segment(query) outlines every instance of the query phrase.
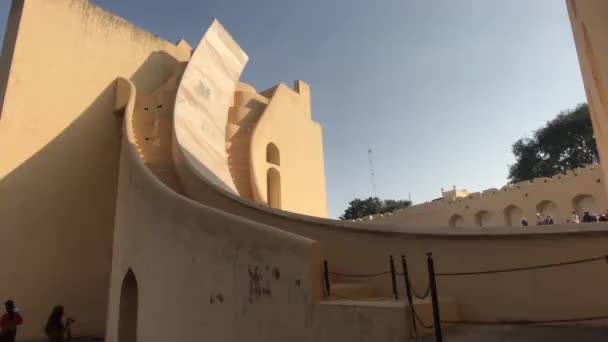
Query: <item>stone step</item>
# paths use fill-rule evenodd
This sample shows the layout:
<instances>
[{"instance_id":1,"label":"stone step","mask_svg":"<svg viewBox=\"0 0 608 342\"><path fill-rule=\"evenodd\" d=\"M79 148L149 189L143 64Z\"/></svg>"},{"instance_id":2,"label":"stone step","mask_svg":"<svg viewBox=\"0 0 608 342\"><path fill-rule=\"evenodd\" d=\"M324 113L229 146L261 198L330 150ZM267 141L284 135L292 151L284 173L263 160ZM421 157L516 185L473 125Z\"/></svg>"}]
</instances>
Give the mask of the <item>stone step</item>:
<instances>
[{"instance_id":1,"label":"stone step","mask_svg":"<svg viewBox=\"0 0 608 342\"><path fill-rule=\"evenodd\" d=\"M405 326L405 333L413 338L413 331L411 330L412 322L410 311L407 301L403 299L396 300L387 298L374 298L342 299L329 297L329 299L320 301L315 305L320 308L333 312L337 315L346 315L355 312L358 317L363 317L366 321L370 322L370 326L383 326L389 324L388 329L404 329L400 326ZM419 319L423 322L425 326L416 321L416 327L418 336L427 336L433 334L433 328L425 328L433 325L433 319L432 304L430 299L419 300L415 299L413 303L414 307ZM440 314L442 321L457 321L461 319L460 306L453 300L449 298L439 298ZM442 323L442 327L449 326L449 324Z\"/></svg>"},{"instance_id":2,"label":"stone step","mask_svg":"<svg viewBox=\"0 0 608 342\"><path fill-rule=\"evenodd\" d=\"M340 298L350 299L367 298L371 298L379 296L377 293L370 285L362 283L332 283L331 286L331 293L333 297Z\"/></svg>"}]
</instances>

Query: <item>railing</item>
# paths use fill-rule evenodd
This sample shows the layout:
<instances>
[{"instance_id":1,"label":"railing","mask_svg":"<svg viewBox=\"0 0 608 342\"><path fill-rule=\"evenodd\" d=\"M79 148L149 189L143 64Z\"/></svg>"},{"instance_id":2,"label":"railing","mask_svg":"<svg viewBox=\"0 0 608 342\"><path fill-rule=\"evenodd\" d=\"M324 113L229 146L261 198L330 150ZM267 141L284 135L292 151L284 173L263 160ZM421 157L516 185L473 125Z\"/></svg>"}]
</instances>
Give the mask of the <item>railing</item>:
<instances>
[{"instance_id":1,"label":"railing","mask_svg":"<svg viewBox=\"0 0 608 342\"><path fill-rule=\"evenodd\" d=\"M396 276L403 276L405 286L407 302L411 320L412 331L415 338L418 338L417 323L427 329L433 329L436 342L443 342L443 336L441 324L494 325L521 325L580 322L602 320L608 320L608 315L591 316L560 319L532 320L514 320L482 321L462 320L458 321L442 320L440 316L440 308L436 281L436 277L445 277L480 276L494 274L509 273L554 268L603 261L608 262L608 255L604 255L561 262L510 268L455 272L435 272L435 266L432 253L427 253L427 263L428 285L422 294L416 291L412 285L408 270L406 255L401 255L402 273L395 270L393 255L389 255L388 266L388 271L364 274L348 274L329 271L328 260L324 261L325 282L327 295L331 297L331 290L330 275L357 278L368 278L391 275L391 284L394 300L400 299L396 283ZM433 324L428 324L423 321L416 311L413 301L414 297L421 300L430 297L433 313ZM354 298L345 298L333 295L339 298L346 299L363 300Z\"/></svg>"}]
</instances>

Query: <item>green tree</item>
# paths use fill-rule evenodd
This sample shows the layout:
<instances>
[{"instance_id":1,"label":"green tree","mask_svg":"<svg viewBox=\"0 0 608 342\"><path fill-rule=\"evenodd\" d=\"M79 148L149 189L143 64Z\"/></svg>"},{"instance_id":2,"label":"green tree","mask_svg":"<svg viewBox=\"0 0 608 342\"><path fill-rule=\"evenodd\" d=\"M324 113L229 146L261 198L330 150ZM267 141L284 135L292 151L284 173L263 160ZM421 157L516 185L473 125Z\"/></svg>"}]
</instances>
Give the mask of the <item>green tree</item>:
<instances>
[{"instance_id":1,"label":"green tree","mask_svg":"<svg viewBox=\"0 0 608 342\"><path fill-rule=\"evenodd\" d=\"M588 104L580 104L575 109L560 112L555 119L547 122L545 126L535 131L532 138L522 138L514 143L512 149L516 162L509 166L509 183L514 183L539 177L550 177L556 174L587 165L599 162L599 158L594 136Z\"/></svg>"},{"instance_id":2,"label":"green tree","mask_svg":"<svg viewBox=\"0 0 608 342\"><path fill-rule=\"evenodd\" d=\"M357 198L349 202L349 207L344 212L340 219L345 220L354 219L375 214L391 212L401 208L409 207L412 203L408 200L381 200L377 197L370 197L366 199L361 199Z\"/></svg>"}]
</instances>

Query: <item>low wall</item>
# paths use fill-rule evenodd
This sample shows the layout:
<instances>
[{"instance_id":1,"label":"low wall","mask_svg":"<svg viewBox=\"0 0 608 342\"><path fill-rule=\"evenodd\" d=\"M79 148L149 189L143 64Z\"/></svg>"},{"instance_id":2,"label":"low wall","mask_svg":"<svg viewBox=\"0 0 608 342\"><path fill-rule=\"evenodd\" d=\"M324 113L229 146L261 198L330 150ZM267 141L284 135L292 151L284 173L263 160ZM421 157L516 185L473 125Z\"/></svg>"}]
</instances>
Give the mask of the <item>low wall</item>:
<instances>
[{"instance_id":1,"label":"low wall","mask_svg":"<svg viewBox=\"0 0 608 342\"><path fill-rule=\"evenodd\" d=\"M550 178L538 178L533 180L505 186L500 189L489 189L452 200L445 199L419 204L391 213L371 216L363 218L363 223L372 222L380 224L395 224L425 226L445 226L468 227L481 226L485 227L498 226L521 226L521 219L525 217L532 226L536 223L536 213L546 216L551 215L556 223L566 223L570 220L572 211L576 211L581 219L585 211L589 211L593 213L605 213L608 208L608 201L603 184L603 174L598 164L573 170Z\"/></svg>"}]
</instances>

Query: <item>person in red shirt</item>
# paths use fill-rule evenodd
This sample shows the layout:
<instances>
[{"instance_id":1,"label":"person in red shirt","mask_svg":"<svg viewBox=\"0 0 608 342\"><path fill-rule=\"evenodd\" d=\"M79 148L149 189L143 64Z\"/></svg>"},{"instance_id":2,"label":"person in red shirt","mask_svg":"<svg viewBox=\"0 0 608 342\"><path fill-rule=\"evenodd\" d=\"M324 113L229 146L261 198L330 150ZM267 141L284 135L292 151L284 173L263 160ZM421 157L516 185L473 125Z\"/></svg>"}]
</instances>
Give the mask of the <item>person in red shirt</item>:
<instances>
[{"instance_id":1,"label":"person in red shirt","mask_svg":"<svg viewBox=\"0 0 608 342\"><path fill-rule=\"evenodd\" d=\"M17 326L23 324L23 319L21 315L17 312L15 304L12 300L5 301L5 307L6 313L0 317L0 342L15 342L17 331Z\"/></svg>"}]
</instances>

